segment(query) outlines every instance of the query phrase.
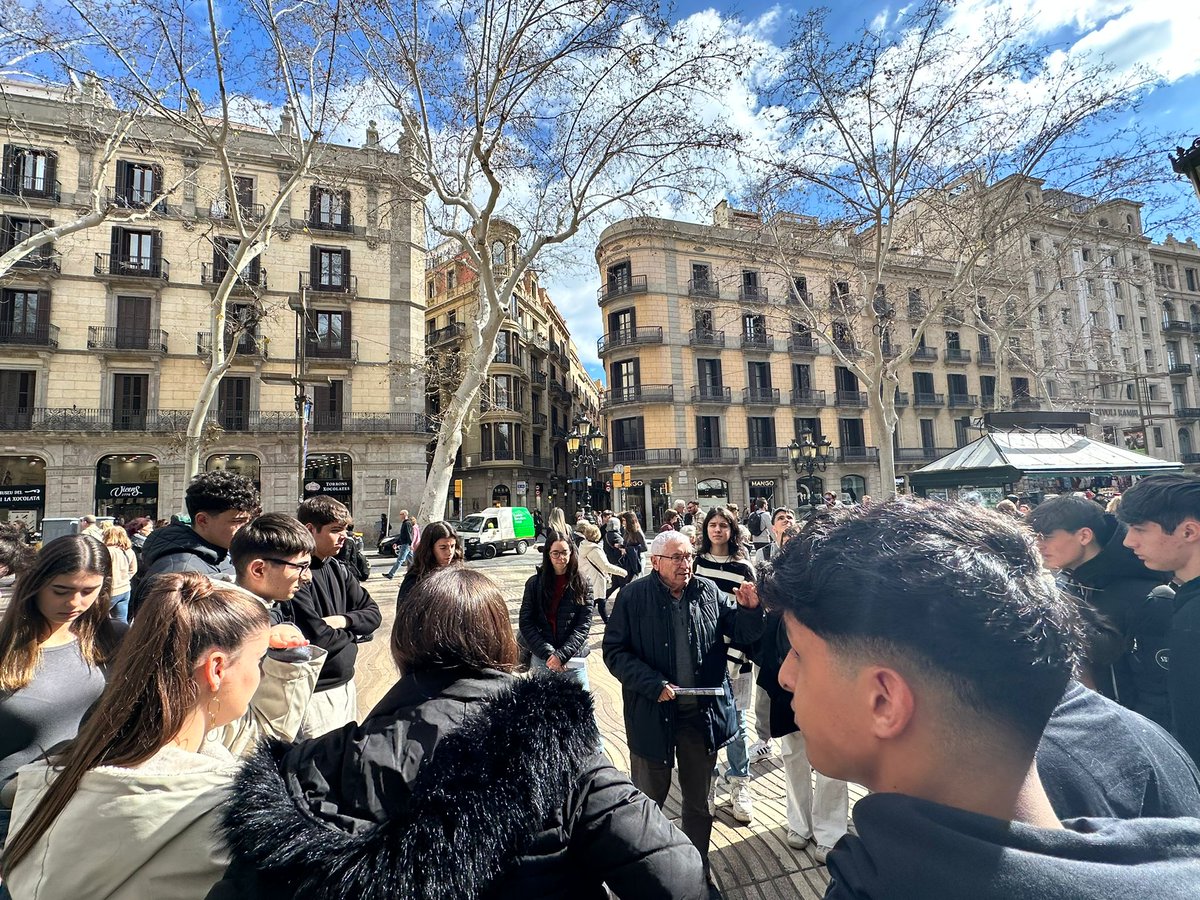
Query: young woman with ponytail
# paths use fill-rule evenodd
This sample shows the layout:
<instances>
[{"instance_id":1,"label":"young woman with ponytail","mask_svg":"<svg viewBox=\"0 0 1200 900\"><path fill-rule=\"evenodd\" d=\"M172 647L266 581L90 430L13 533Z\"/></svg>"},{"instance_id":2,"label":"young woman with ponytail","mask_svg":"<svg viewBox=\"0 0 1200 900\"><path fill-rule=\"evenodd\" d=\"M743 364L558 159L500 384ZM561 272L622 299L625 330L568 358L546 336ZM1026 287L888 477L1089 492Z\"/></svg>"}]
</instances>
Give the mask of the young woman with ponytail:
<instances>
[{"instance_id":1,"label":"young woman with ponytail","mask_svg":"<svg viewBox=\"0 0 1200 900\"><path fill-rule=\"evenodd\" d=\"M112 668L106 689L74 741L52 760L24 767L18 775L11 832L2 859L5 884L14 899L88 897L97 900L179 900L203 897L227 867L226 853L214 838L218 809L240 765L224 741L251 713L247 710L260 682L260 670L270 642L270 617L264 605L250 593L192 572L156 578Z\"/></svg>"}]
</instances>

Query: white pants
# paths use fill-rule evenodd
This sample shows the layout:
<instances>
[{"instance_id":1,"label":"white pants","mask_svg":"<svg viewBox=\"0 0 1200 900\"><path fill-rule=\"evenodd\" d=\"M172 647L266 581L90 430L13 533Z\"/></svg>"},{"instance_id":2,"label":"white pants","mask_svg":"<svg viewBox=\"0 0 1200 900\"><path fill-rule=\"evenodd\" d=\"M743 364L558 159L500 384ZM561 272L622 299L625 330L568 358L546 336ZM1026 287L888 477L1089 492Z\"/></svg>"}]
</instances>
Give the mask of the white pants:
<instances>
[{"instance_id":1,"label":"white pants","mask_svg":"<svg viewBox=\"0 0 1200 900\"><path fill-rule=\"evenodd\" d=\"M314 738L341 727L346 724L357 721L357 696L355 683L352 679L346 683L312 695L298 738Z\"/></svg>"},{"instance_id":2,"label":"white pants","mask_svg":"<svg viewBox=\"0 0 1200 900\"><path fill-rule=\"evenodd\" d=\"M794 732L781 738L781 751L784 764L787 798L787 816L789 829L804 837L813 837L820 846L832 848L847 831L848 815L848 786L846 782L828 778L812 769L807 758L804 737L800 732ZM814 776L816 784L814 793L813 783Z\"/></svg>"}]
</instances>

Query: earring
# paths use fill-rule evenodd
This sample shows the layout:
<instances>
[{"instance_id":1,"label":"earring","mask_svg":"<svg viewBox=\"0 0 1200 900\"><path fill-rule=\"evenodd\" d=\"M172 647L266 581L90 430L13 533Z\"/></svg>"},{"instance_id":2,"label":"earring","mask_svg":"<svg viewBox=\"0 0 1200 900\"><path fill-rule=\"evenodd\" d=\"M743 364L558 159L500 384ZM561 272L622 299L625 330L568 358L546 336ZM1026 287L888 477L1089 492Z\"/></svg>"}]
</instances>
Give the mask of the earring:
<instances>
[{"instance_id":1,"label":"earring","mask_svg":"<svg viewBox=\"0 0 1200 900\"><path fill-rule=\"evenodd\" d=\"M207 705L208 728L206 737L211 737L215 730L217 717L220 710L220 697L215 693Z\"/></svg>"}]
</instances>

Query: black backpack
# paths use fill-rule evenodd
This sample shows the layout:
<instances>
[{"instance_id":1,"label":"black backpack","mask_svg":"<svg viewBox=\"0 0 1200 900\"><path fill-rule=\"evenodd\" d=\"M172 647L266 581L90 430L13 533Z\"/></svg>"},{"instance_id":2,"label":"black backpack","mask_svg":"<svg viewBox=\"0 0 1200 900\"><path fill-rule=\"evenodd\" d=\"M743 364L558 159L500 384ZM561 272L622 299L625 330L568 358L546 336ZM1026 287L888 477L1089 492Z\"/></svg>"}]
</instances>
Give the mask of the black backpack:
<instances>
[{"instance_id":1,"label":"black backpack","mask_svg":"<svg viewBox=\"0 0 1200 900\"><path fill-rule=\"evenodd\" d=\"M752 536L758 537L765 532L769 527L770 522L769 515L765 510L759 510L752 515L748 524L748 528Z\"/></svg>"}]
</instances>

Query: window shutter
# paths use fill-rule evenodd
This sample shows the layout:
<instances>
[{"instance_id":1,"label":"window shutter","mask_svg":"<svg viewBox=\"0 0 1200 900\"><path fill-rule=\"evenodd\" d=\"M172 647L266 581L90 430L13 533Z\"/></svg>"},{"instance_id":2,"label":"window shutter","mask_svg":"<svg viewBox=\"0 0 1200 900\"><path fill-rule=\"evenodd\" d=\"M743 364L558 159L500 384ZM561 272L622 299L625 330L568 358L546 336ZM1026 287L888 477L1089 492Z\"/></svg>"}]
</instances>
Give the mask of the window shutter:
<instances>
[{"instance_id":1,"label":"window shutter","mask_svg":"<svg viewBox=\"0 0 1200 900\"><path fill-rule=\"evenodd\" d=\"M217 237L213 243L213 282L216 283L223 279L228 269L229 264L228 259L228 239L223 237Z\"/></svg>"},{"instance_id":2,"label":"window shutter","mask_svg":"<svg viewBox=\"0 0 1200 900\"><path fill-rule=\"evenodd\" d=\"M0 253L6 252L14 246L12 220L11 216L2 216L0 219Z\"/></svg>"},{"instance_id":3,"label":"window shutter","mask_svg":"<svg viewBox=\"0 0 1200 900\"><path fill-rule=\"evenodd\" d=\"M38 291L37 313L36 317L38 333L48 335L49 331L51 300L51 292L46 289Z\"/></svg>"},{"instance_id":4,"label":"window shutter","mask_svg":"<svg viewBox=\"0 0 1200 900\"><path fill-rule=\"evenodd\" d=\"M636 358L633 361L632 376L633 374L633 384L630 386L636 389L641 387L640 372L640 359Z\"/></svg>"},{"instance_id":5,"label":"window shutter","mask_svg":"<svg viewBox=\"0 0 1200 900\"><path fill-rule=\"evenodd\" d=\"M57 168L58 154L54 151L46 151L45 180L44 189L46 196L57 199L58 193L56 184L57 178Z\"/></svg>"},{"instance_id":6,"label":"window shutter","mask_svg":"<svg viewBox=\"0 0 1200 900\"><path fill-rule=\"evenodd\" d=\"M341 212L341 217L340 221L343 226L349 227L352 221L350 211L350 190L343 190L340 192Z\"/></svg>"},{"instance_id":7,"label":"window shutter","mask_svg":"<svg viewBox=\"0 0 1200 900\"><path fill-rule=\"evenodd\" d=\"M351 274L351 262L350 249L342 249L342 262L343 284L349 290L349 281Z\"/></svg>"},{"instance_id":8,"label":"window shutter","mask_svg":"<svg viewBox=\"0 0 1200 900\"><path fill-rule=\"evenodd\" d=\"M260 282L261 268L261 256L256 256L250 263L246 270L247 280L253 285L257 286Z\"/></svg>"},{"instance_id":9,"label":"window shutter","mask_svg":"<svg viewBox=\"0 0 1200 900\"><path fill-rule=\"evenodd\" d=\"M164 171L162 166L154 163L151 167L153 182L153 192L152 190L153 199L156 200L163 195L164 181Z\"/></svg>"},{"instance_id":10,"label":"window shutter","mask_svg":"<svg viewBox=\"0 0 1200 900\"><path fill-rule=\"evenodd\" d=\"M110 250L112 263L115 265L121 260L123 252L124 229L120 227L113 227L111 237Z\"/></svg>"},{"instance_id":11,"label":"window shutter","mask_svg":"<svg viewBox=\"0 0 1200 900\"><path fill-rule=\"evenodd\" d=\"M349 349L352 332L351 329L351 312L347 310L341 314L342 318L342 346Z\"/></svg>"},{"instance_id":12,"label":"window shutter","mask_svg":"<svg viewBox=\"0 0 1200 900\"><path fill-rule=\"evenodd\" d=\"M316 245L310 246L310 263L309 286L315 288L320 282L320 248Z\"/></svg>"},{"instance_id":13,"label":"window shutter","mask_svg":"<svg viewBox=\"0 0 1200 900\"><path fill-rule=\"evenodd\" d=\"M132 189L131 165L128 161L122 160L118 160L116 166L116 199L126 205L131 197Z\"/></svg>"},{"instance_id":14,"label":"window shutter","mask_svg":"<svg viewBox=\"0 0 1200 900\"><path fill-rule=\"evenodd\" d=\"M316 224L320 222L319 207L319 188L314 184L310 189L308 220L310 224Z\"/></svg>"},{"instance_id":15,"label":"window shutter","mask_svg":"<svg viewBox=\"0 0 1200 900\"><path fill-rule=\"evenodd\" d=\"M0 173L0 183L5 191L11 193L15 193L15 147L12 145L5 145L3 149L3 167Z\"/></svg>"},{"instance_id":16,"label":"window shutter","mask_svg":"<svg viewBox=\"0 0 1200 900\"><path fill-rule=\"evenodd\" d=\"M154 275L162 275L164 267L162 257L163 250L162 239L162 233L159 229L151 231L152 239L152 251L151 270Z\"/></svg>"}]
</instances>

